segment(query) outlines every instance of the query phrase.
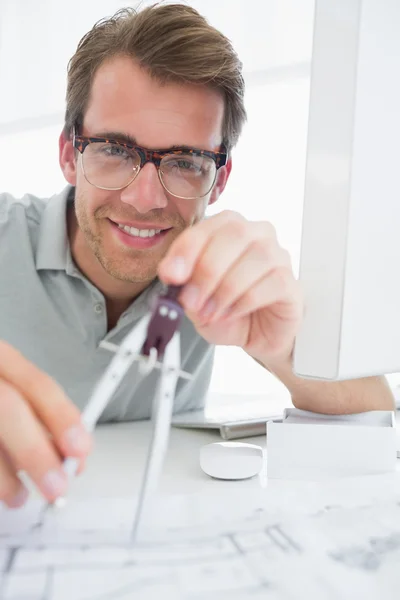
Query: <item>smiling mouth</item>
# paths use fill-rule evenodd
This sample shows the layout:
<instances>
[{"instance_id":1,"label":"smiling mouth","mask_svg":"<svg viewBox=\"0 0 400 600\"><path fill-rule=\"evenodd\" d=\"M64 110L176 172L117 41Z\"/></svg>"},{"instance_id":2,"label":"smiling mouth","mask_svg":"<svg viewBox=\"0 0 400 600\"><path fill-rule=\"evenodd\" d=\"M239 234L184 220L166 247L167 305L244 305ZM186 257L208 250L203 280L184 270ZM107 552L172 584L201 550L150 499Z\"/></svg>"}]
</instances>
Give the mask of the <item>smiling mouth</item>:
<instances>
[{"instance_id":1,"label":"smiling mouth","mask_svg":"<svg viewBox=\"0 0 400 600\"><path fill-rule=\"evenodd\" d=\"M151 238L162 233L165 233L172 228L165 228L159 229L153 228L147 227L149 228L138 228L126 225L113 221L111 221L112 223L125 233L133 237L142 238Z\"/></svg>"}]
</instances>

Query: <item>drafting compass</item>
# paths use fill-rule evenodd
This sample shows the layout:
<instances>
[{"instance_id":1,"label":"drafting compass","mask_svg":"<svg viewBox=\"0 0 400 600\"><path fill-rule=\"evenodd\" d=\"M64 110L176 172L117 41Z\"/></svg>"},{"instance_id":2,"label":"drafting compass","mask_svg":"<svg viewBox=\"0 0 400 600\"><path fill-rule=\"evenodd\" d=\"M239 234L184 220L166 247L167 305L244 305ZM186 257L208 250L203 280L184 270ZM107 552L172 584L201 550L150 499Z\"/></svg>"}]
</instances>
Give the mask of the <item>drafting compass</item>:
<instances>
[{"instance_id":1,"label":"drafting compass","mask_svg":"<svg viewBox=\"0 0 400 600\"><path fill-rule=\"evenodd\" d=\"M104 341L99 346L114 351L115 355L103 375L98 382L82 414L82 421L89 433L93 430L99 418L134 361L139 361L139 371L142 376L146 376L155 369L160 369L155 395L153 399L151 416L152 424L152 432L145 466L139 491L135 517L133 525L132 538L136 538L144 511L158 483L168 444L176 385L179 377L191 379L191 375L180 370L181 358L179 328L184 312L177 299L181 286L168 286L165 292L154 298L152 310L141 319L118 346ZM64 470L71 477L77 473L78 459L68 458L64 462ZM41 518L42 524L48 504Z\"/></svg>"}]
</instances>

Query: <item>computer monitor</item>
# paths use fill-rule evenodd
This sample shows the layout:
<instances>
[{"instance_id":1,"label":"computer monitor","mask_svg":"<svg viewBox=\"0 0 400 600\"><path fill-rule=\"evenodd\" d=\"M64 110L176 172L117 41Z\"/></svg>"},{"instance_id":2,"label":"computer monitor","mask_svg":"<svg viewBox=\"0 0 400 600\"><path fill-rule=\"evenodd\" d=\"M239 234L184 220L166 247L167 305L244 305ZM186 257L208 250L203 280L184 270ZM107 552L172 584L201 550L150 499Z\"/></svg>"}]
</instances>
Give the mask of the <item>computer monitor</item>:
<instances>
[{"instance_id":1,"label":"computer monitor","mask_svg":"<svg viewBox=\"0 0 400 600\"><path fill-rule=\"evenodd\" d=\"M310 96L310 103L304 207L299 277L305 294L305 319L295 343L294 372L301 377L337 380L400 372L400 0L316 0Z\"/></svg>"}]
</instances>

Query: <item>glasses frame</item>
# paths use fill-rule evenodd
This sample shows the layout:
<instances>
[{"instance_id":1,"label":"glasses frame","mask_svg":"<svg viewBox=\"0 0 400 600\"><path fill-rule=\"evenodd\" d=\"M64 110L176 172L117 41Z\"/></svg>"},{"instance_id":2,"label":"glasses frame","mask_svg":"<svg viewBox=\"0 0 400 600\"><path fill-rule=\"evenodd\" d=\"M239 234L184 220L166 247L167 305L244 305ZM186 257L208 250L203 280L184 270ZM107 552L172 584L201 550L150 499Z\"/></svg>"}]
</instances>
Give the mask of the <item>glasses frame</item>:
<instances>
[{"instance_id":1,"label":"glasses frame","mask_svg":"<svg viewBox=\"0 0 400 600\"><path fill-rule=\"evenodd\" d=\"M160 182L164 189L170 194L178 198L190 200L204 198L212 189L216 180L218 169L226 165L228 159L228 155L224 145L221 145L221 151L215 152L195 148L179 147L174 147L164 150L158 150L150 149L113 139L101 137L92 137L77 135L74 128L73 133L73 147L79 151L81 168L85 178L88 183L99 189L114 191L125 189L134 181L145 164L152 162L156 167ZM89 181L86 175L83 163L83 153L87 146L92 143L106 143L115 144L127 149L136 151L140 158L140 162L139 167L127 184L119 187L105 187L96 185ZM216 168L215 176L212 184L207 192L200 196L188 197L174 194L167 188L162 179L160 172L160 167L161 161L165 156L176 155L189 155L187 154L201 157L204 156L210 158L215 162Z\"/></svg>"}]
</instances>

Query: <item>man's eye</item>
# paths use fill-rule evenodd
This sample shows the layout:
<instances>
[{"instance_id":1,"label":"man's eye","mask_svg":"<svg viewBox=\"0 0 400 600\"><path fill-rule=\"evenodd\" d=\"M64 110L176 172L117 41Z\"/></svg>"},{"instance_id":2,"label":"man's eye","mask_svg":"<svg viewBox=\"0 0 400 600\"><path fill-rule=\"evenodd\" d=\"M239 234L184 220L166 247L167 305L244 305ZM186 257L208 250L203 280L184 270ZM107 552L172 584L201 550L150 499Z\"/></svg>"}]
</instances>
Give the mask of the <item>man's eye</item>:
<instances>
[{"instance_id":1,"label":"man's eye","mask_svg":"<svg viewBox=\"0 0 400 600\"><path fill-rule=\"evenodd\" d=\"M178 160L177 162L176 160L178 168L188 169L195 168L195 165L192 163L188 161L182 160Z\"/></svg>"},{"instance_id":2,"label":"man's eye","mask_svg":"<svg viewBox=\"0 0 400 600\"><path fill-rule=\"evenodd\" d=\"M176 169L182 171L189 171L193 173L199 173L202 172L201 165L197 164L191 160L180 158L168 160L163 164L170 170Z\"/></svg>"},{"instance_id":3,"label":"man's eye","mask_svg":"<svg viewBox=\"0 0 400 600\"><path fill-rule=\"evenodd\" d=\"M131 155L129 151L125 148L116 144L95 143L97 144L92 144L91 149L97 156L102 157L111 158L126 159L130 159Z\"/></svg>"},{"instance_id":4,"label":"man's eye","mask_svg":"<svg viewBox=\"0 0 400 600\"><path fill-rule=\"evenodd\" d=\"M129 157L129 154L126 149L121 146L113 145L105 145L107 146L103 146L102 151L104 154L108 156L124 158Z\"/></svg>"}]
</instances>

